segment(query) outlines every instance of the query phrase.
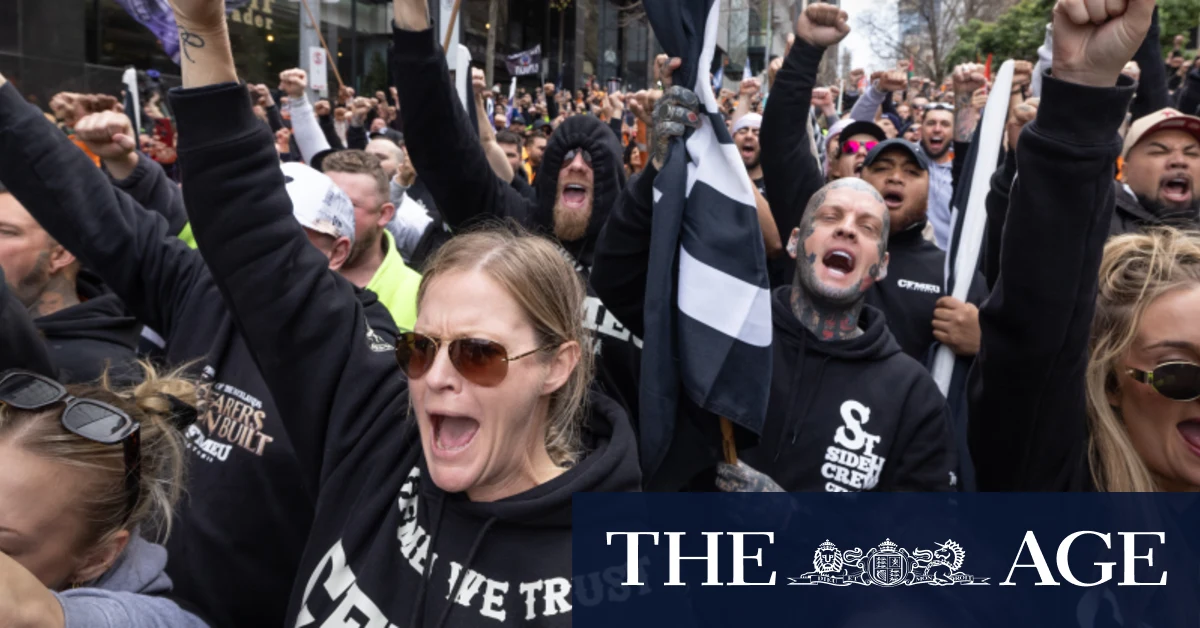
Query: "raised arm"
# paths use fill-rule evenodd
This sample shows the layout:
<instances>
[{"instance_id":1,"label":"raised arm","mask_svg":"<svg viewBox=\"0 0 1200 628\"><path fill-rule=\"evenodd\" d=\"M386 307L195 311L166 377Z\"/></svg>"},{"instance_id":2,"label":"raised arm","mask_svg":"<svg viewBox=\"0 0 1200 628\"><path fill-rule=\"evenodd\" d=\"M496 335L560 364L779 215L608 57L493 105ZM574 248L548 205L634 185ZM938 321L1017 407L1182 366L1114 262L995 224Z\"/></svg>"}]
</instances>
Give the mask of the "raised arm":
<instances>
[{"instance_id":1,"label":"raised arm","mask_svg":"<svg viewBox=\"0 0 1200 628\"><path fill-rule=\"evenodd\" d=\"M395 81L402 103L401 114L404 119L406 146L414 167L432 195L447 224L454 229L482 216L512 217L522 222L527 221L531 204L506 182L493 172L451 81L444 54L427 17L423 0L395 0L394 11L396 28L393 33L395 62Z\"/></svg>"},{"instance_id":2,"label":"raised arm","mask_svg":"<svg viewBox=\"0 0 1200 628\"><path fill-rule=\"evenodd\" d=\"M1080 466L1085 464L1088 435L1084 386L1089 334L1097 293L1098 271L1115 201L1112 180L1121 142L1117 133L1134 90L1132 80L1119 74L1148 28L1154 0L1132 0L1123 16L1111 18L1099 27L1091 23L1082 0L1060 0L1054 12L1055 45L1052 74L1042 77L1042 99L1035 120L1022 132L1018 146L1018 170L1003 231L999 277L979 316L983 343L971 378L969 440L980 490L1062 490L1079 487Z\"/></svg>"},{"instance_id":3,"label":"raised arm","mask_svg":"<svg viewBox=\"0 0 1200 628\"><path fill-rule=\"evenodd\" d=\"M472 68L472 76L473 100L480 144L483 148L493 172L502 180L511 183L514 176L513 169L502 149L497 142L493 124L487 115L483 97L483 93L486 89L485 76L482 70L478 68Z\"/></svg>"},{"instance_id":4,"label":"raised arm","mask_svg":"<svg viewBox=\"0 0 1200 628\"><path fill-rule=\"evenodd\" d=\"M184 176L184 194L198 245L275 400L310 487L318 485L354 445L379 440L367 437L368 428L393 429L402 421L406 387L392 353L371 341L363 309L352 284L329 269L329 261L308 239L296 221L270 133L252 114L244 87L236 82L221 0L172 0L181 32L181 45L186 52L182 65L184 90L172 90L171 99L180 127L180 160ZM385 416L394 423L375 421Z\"/></svg>"},{"instance_id":5,"label":"raised arm","mask_svg":"<svg viewBox=\"0 0 1200 628\"><path fill-rule=\"evenodd\" d=\"M160 165L136 151L133 132L128 116L117 112L102 112L89 115L78 122L75 128L76 135L92 153L100 157L115 186L128 194L140 205L163 216L168 221L169 233L177 235L184 231L187 221L181 190L166 174Z\"/></svg>"},{"instance_id":6,"label":"raised arm","mask_svg":"<svg viewBox=\"0 0 1200 628\"><path fill-rule=\"evenodd\" d=\"M201 258L172 234L163 216L147 210L111 184L109 179L79 148L37 110L26 103L15 87L0 80L0 179L51 236L97 274L131 309L140 321L163 334L172 334L177 313L184 312L195 281L206 272Z\"/></svg>"},{"instance_id":7,"label":"raised arm","mask_svg":"<svg viewBox=\"0 0 1200 628\"><path fill-rule=\"evenodd\" d=\"M809 127L807 123L818 66L827 47L841 41L849 32L845 12L831 5L814 3L800 16L797 25L797 38L776 77L765 111L760 134L761 160L770 207L774 215L777 231L784 240L798 224L807 200L824 184L821 169L810 149Z\"/></svg>"}]
</instances>

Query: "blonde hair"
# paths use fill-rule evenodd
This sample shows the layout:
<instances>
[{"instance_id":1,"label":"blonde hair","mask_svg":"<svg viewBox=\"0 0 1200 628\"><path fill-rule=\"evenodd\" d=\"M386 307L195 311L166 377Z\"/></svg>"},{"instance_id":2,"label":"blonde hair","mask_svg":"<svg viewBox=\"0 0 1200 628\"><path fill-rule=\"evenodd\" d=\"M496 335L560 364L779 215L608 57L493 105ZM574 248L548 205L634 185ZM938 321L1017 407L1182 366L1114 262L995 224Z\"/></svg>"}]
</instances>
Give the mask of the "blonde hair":
<instances>
[{"instance_id":1,"label":"blonde hair","mask_svg":"<svg viewBox=\"0 0 1200 628\"><path fill-rule=\"evenodd\" d=\"M582 448L580 431L586 409L588 390L593 378L594 362L590 333L584 328L584 286L566 252L546 238L533 235L516 225L506 224L456 236L438 250L428 262L418 293L418 310L429 285L440 276L457 271L482 271L507 291L524 311L534 329L538 346L577 342L581 349L580 359L566 383L551 396L547 418L545 443L551 459L562 467L576 462ZM548 360L553 352L548 351L538 354L541 359Z\"/></svg>"},{"instance_id":2,"label":"blonde hair","mask_svg":"<svg viewBox=\"0 0 1200 628\"><path fill-rule=\"evenodd\" d=\"M1095 313L1091 329L1091 349L1085 377L1090 431L1089 462L1094 482L1099 490L1119 492L1148 492L1160 490L1152 473L1134 447L1118 410L1110 405L1109 394L1118 391L1118 376L1125 368L1124 359L1136 339L1142 318L1150 304L1167 292L1200 282L1200 232L1185 231L1164 227L1140 233L1122 235L1110 239L1105 247L1099 273L1099 287Z\"/></svg>"},{"instance_id":3,"label":"blonde hair","mask_svg":"<svg viewBox=\"0 0 1200 628\"><path fill-rule=\"evenodd\" d=\"M64 404L27 412L0 403L0 439L40 457L83 471L78 477L87 478L88 486L82 490L76 503L89 527L88 533L81 542L83 550L101 543L122 530L141 528L158 531L163 541L169 535L173 509L181 494L184 483L184 441L173 421L172 403L165 395L170 395L194 407L196 400L196 385L181 377L179 371L161 375L149 364L141 362L145 380L131 389L119 390L111 387L107 374L97 383L66 386L68 393L76 397L107 403L125 412L139 424L141 461L139 491L132 513L128 511L128 495L125 482L125 464L122 446L93 442L67 431L60 423Z\"/></svg>"}]
</instances>

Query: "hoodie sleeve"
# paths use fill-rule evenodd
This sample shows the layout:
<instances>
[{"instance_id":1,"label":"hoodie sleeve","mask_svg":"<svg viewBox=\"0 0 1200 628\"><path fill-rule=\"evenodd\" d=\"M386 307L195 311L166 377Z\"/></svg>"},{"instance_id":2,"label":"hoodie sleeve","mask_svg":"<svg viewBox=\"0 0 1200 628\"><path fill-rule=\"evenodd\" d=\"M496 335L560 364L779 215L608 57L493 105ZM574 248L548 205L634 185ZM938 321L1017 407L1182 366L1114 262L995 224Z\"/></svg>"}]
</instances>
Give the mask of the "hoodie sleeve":
<instances>
[{"instance_id":1,"label":"hoodie sleeve","mask_svg":"<svg viewBox=\"0 0 1200 628\"><path fill-rule=\"evenodd\" d=\"M987 218L982 266L989 291L993 288L998 277L1002 234L1008 208L1010 192L1016 173L1016 152L1007 151L1004 158L990 180L990 187L985 203Z\"/></svg>"},{"instance_id":2,"label":"hoodie sleeve","mask_svg":"<svg viewBox=\"0 0 1200 628\"><path fill-rule=\"evenodd\" d=\"M823 178L819 164L810 149L809 125L803 122L808 120L812 94L818 66L826 49L813 46L804 41L797 41L789 52L777 77L765 110L760 136L762 165L769 202L781 239L786 243L792 230L797 227L809 198L823 186Z\"/></svg>"},{"instance_id":3,"label":"hoodie sleeve","mask_svg":"<svg viewBox=\"0 0 1200 628\"><path fill-rule=\"evenodd\" d=\"M183 231L187 221L186 211L183 205L182 193L178 185L168 177L160 165L145 155L139 153L137 165L131 175L124 179L112 179L113 185L127 193L134 201L147 209L161 214L167 221L170 234L177 235Z\"/></svg>"},{"instance_id":4,"label":"hoodie sleeve","mask_svg":"<svg viewBox=\"0 0 1200 628\"><path fill-rule=\"evenodd\" d=\"M653 182L658 171L649 162L641 173L635 175L624 188L597 240L589 282L607 309L628 329L637 337L642 337L644 332L644 306L651 235Z\"/></svg>"},{"instance_id":5,"label":"hoodie sleeve","mask_svg":"<svg viewBox=\"0 0 1200 628\"><path fill-rule=\"evenodd\" d=\"M63 628L207 628L208 624L195 615L182 609L177 603L165 597L104 590L95 588L81 588L55 593L63 609L65 622Z\"/></svg>"},{"instance_id":6,"label":"hoodie sleeve","mask_svg":"<svg viewBox=\"0 0 1200 628\"><path fill-rule=\"evenodd\" d=\"M1160 31L1159 8L1155 7L1151 26L1142 44L1132 59L1138 63L1141 73L1136 89L1136 94L1130 109L1131 123L1144 116L1169 106L1169 95L1167 85L1166 67L1163 62L1162 47L1159 39Z\"/></svg>"},{"instance_id":7,"label":"hoodie sleeve","mask_svg":"<svg viewBox=\"0 0 1200 628\"><path fill-rule=\"evenodd\" d=\"M1118 132L1133 92L1132 81L1124 76L1113 88L1094 88L1058 81L1047 73L1043 78L1043 99L1035 120L1023 130L1018 147L1018 169L1002 234L998 276L993 292L980 312L981 346L971 377L969 443L981 491L1064 490L1079 486L1081 469L1085 469L1088 434L1084 376L1087 363L1089 332L1095 306L1100 262L1115 202L1112 184L1115 160L1122 147Z\"/></svg>"},{"instance_id":8,"label":"hoodie sleeve","mask_svg":"<svg viewBox=\"0 0 1200 628\"><path fill-rule=\"evenodd\" d=\"M393 28L395 83L403 106L400 111L404 121L406 146L414 167L431 194L447 225L457 229L479 217L511 217L524 224L529 224L532 205L506 182L497 177L491 168L471 122L452 84L444 55L432 29L415 32Z\"/></svg>"},{"instance_id":9,"label":"hoodie sleeve","mask_svg":"<svg viewBox=\"0 0 1200 628\"><path fill-rule=\"evenodd\" d=\"M179 159L184 177L184 193L197 243L277 405L308 485L316 489L360 441L367 447L389 444L388 439L366 438L366 430L376 424L381 429L402 429L408 391L390 346L382 346L365 319L363 306L350 282L328 268L329 260L311 244L295 218L270 132L253 116L244 85L227 83L192 89L173 89L170 96L180 131Z\"/></svg>"},{"instance_id":10,"label":"hoodie sleeve","mask_svg":"<svg viewBox=\"0 0 1200 628\"><path fill-rule=\"evenodd\" d=\"M850 112L851 119L858 121L874 122L876 112L884 101L887 94L876 89L872 82L856 102Z\"/></svg>"},{"instance_id":11,"label":"hoodie sleeve","mask_svg":"<svg viewBox=\"0 0 1200 628\"><path fill-rule=\"evenodd\" d=\"M330 150L331 146L319 123L313 107L306 96L291 100L290 106L293 138L305 162L310 163L317 154Z\"/></svg>"},{"instance_id":12,"label":"hoodie sleeve","mask_svg":"<svg viewBox=\"0 0 1200 628\"><path fill-rule=\"evenodd\" d=\"M192 288L206 271L201 257L171 234L165 218L146 209L116 187L61 131L25 102L11 82L0 88L0 179L49 234L94 272L124 301L140 321L165 335L173 333L177 317L188 309Z\"/></svg>"},{"instance_id":13,"label":"hoodie sleeve","mask_svg":"<svg viewBox=\"0 0 1200 628\"><path fill-rule=\"evenodd\" d=\"M35 327L25 307L9 289L5 279L4 271L0 267L0 373L9 369L18 368L33 371L49 377L57 377L41 336Z\"/></svg>"}]
</instances>

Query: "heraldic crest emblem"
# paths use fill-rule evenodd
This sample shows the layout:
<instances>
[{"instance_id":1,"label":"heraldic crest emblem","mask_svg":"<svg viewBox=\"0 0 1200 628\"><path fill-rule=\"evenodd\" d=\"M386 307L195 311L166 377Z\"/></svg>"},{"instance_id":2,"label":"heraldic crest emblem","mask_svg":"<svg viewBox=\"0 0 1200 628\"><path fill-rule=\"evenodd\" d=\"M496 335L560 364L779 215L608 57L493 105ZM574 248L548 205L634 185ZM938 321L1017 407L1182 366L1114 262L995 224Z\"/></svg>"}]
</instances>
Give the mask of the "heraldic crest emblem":
<instances>
[{"instance_id":1,"label":"heraldic crest emblem","mask_svg":"<svg viewBox=\"0 0 1200 628\"><path fill-rule=\"evenodd\" d=\"M888 539L865 553L859 548L841 552L829 539L817 547L813 559L813 571L789 579L791 585L825 585L840 586L859 585L892 587L925 584L937 586L962 585L988 585L987 578L977 578L960 570L966 558L966 551L957 543L952 540L937 544L934 550L917 549L910 552Z\"/></svg>"}]
</instances>

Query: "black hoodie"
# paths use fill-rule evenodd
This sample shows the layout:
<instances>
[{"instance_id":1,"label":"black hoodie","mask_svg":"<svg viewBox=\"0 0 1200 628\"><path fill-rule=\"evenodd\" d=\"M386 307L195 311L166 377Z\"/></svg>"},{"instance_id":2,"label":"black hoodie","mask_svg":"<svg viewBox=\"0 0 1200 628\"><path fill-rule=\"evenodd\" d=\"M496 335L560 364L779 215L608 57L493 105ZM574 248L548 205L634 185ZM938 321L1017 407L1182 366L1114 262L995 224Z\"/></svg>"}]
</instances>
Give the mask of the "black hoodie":
<instances>
[{"instance_id":1,"label":"black hoodie","mask_svg":"<svg viewBox=\"0 0 1200 628\"><path fill-rule=\"evenodd\" d=\"M178 118L185 199L199 245L286 419L286 428L300 461L300 479L315 484L318 495L315 521L300 566L286 624L303 627L356 620L364 625L430 626L571 625L571 495L579 491L637 491L640 482L633 434L622 408L602 394L593 394L585 439L589 454L561 476L527 491L493 503L472 503L460 494L443 494L424 474L423 456L414 420L408 417L407 383L392 354L376 353L366 338L369 332L351 284L327 268L327 260L309 244L293 217L270 135L253 116L244 86L230 83L172 92L171 101ZM446 601L457 584L454 605Z\"/></svg>"},{"instance_id":2,"label":"black hoodie","mask_svg":"<svg viewBox=\"0 0 1200 628\"><path fill-rule=\"evenodd\" d=\"M1042 100L1035 120L1023 129L1017 151L1019 174L1013 184L1002 233L995 287L980 313L982 344L970 377L968 438L980 491L1085 490L1095 489L1088 467L1088 427L1085 380L1091 324L1095 310L1102 254L1111 229L1116 190L1112 183L1115 160L1122 146L1117 132L1134 91L1133 80L1122 76L1115 87L1095 88L1060 81L1047 74L1042 79Z\"/></svg>"},{"instance_id":3,"label":"black hoodie","mask_svg":"<svg viewBox=\"0 0 1200 628\"><path fill-rule=\"evenodd\" d=\"M317 482L305 475L281 419L282 406L275 402L202 256L170 233L165 217L138 204L119 188L35 108L27 104L11 83L0 88L0 178L50 235L100 276L142 322L160 331L167 340L166 359L171 366L191 364L203 381L199 420L185 432L189 463L187 495L180 503L167 547L172 557L167 570L175 585L175 594L197 607L218 626L282 626L287 600L314 511ZM371 292L361 291L364 333L392 339L398 334L390 315ZM213 171L225 179L239 176L239 171L216 166ZM272 278L281 287L290 286L286 272ZM237 235L230 238L230 246L241 246ZM391 348L380 349L391 359ZM318 302L323 295L306 295Z\"/></svg>"},{"instance_id":4,"label":"black hoodie","mask_svg":"<svg viewBox=\"0 0 1200 628\"><path fill-rule=\"evenodd\" d=\"M56 377L56 372L52 365L44 344L27 312L27 308L11 292L5 280L4 270L0 267L0 373L15 368L30 370L49 377Z\"/></svg>"},{"instance_id":5,"label":"black hoodie","mask_svg":"<svg viewBox=\"0 0 1200 628\"><path fill-rule=\"evenodd\" d=\"M528 228L547 234L553 234L553 208L557 197L558 177L566 152L582 146L589 154L593 171L593 210L586 233L580 240L559 243L573 258L588 287L585 325L598 335L597 379L604 391L618 400L636 419L641 340L630 333L597 297L589 279L596 240L625 184L621 145L609 127L592 116L580 115L567 118L549 138L534 186L538 195L535 203L494 174L481 147L473 125L452 84L444 56L432 29L418 32L393 29L396 86L402 103L406 144L413 165L432 196L447 225L456 231L488 219L511 219Z\"/></svg>"},{"instance_id":6,"label":"black hoodie","mask_svg":"<svg viewBox=\"0 0 1200 628\"><path fill-rule=\"evenodd\" d=\"M928 372L900 349L879 311L866 304L860 323L864 335L844 342L819 340L802 326L787 302L792 287L784 286L773 291L773 373L766 419L758 446L743 452L748 463L774 478L785 490L952 490L956 451L944 400ZM633 179L620 198L598 242L596 271L593 275L598 291L635 332L641 331L651 223L653 183L658 171L651 164ZM646 480L652 488L676 489L681 486L711 490L700 473L710 464L703 453L721 442L712 422L691 421L685 395L669 453L657 472ZM850 468L861 461L877 463L883 470L873 481ZM838 438L854 447L840 446Z\"/></svg>"},{"instance_id":7,"label":"black hoodie","mask_svg":"<svg viewBox=\"0 0 1200 628\"><path fill-rule=\"evenodd\" d=\"M795 317L789 303L792 287L781 287L772 292L774 373L766 419L759 446L742 454L747 463L770 476L787 491L946 491L955 488L956 453L943 398L928 372L903 352L887 328L881 312L865 304L858 324L864 333L856 338L838 341L819 340Z\"/></svg>"},{"instance_id":8,"label":"black hoodie","mask_svg":"<svg viewBox=\"0 0 1200 628\"><path fill-rule=\"evenodd\" d=\"M139 377L136 365L138 344L142 325L125 312L125 306L118 296L108 291L86 271L77 277L76 290L81 303L35 319L35 324L44 337L52 361L59 370L60 380L66 383L81 383L95 381L108 369L114 382L121 384L133 383Z\"/></svg>"}]
</instances>

